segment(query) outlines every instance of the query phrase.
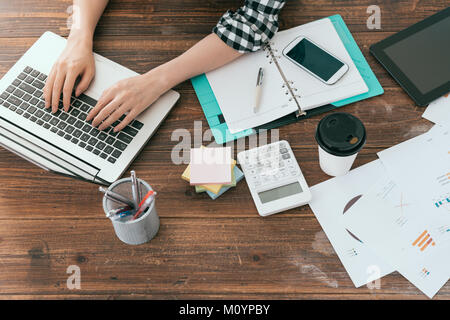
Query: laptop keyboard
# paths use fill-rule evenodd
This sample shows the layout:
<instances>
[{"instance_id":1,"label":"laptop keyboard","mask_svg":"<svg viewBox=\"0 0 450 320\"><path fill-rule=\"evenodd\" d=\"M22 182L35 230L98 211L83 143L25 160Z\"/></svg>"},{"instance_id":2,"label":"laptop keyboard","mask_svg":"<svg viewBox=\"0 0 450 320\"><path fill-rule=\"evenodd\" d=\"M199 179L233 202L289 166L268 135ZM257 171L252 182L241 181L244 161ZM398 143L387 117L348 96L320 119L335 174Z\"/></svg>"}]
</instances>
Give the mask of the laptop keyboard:
<instances>
[{"instance_id":1,"label":"laptop keyboard","mask_svg":"<svg viewBox=\"0 0 450 320\"><path fill-rule=\"evenodd\" d=\"M0 105L13 111L27 119L48 130L56 135L63 137L67 140L76 145L111 163L115 163L137 134L144 124L136 120L133 121L119 132L113 132L114 127L118 125L125 117L124 115L110 127L102 131L99 130L86 121L86 117L96 104L98 102L87 95L81 94L78 98L72 95L70 108L68 112L62 111L63 105L62 99L60 99L58 112L51 114L51 108L45 110L45 103L42 90L48 76L28 66L27 66L0 96Z\"/></svg>"}]
</instances>

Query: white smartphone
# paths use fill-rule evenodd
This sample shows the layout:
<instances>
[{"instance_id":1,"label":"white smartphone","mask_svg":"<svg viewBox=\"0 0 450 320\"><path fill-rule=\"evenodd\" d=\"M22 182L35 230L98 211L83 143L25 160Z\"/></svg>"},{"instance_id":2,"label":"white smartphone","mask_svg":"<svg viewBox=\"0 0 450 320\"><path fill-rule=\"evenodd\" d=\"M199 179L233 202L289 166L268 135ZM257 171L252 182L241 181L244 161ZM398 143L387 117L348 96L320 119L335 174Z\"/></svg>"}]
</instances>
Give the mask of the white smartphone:
<instances>
[{"instance_id":1,"label":"white smartphone","mask_svg":"<svg viewBox=\"0 0 450 320\"><path fill-rule=\"evenodd\" d=\"M308 38L301 36L295 39L284 48L283 53L284 56L295 64L300 67L326 84L331 85L337 82L349 69L348 65L324 49L320 47Z\"/></svg>"}]
</instances>

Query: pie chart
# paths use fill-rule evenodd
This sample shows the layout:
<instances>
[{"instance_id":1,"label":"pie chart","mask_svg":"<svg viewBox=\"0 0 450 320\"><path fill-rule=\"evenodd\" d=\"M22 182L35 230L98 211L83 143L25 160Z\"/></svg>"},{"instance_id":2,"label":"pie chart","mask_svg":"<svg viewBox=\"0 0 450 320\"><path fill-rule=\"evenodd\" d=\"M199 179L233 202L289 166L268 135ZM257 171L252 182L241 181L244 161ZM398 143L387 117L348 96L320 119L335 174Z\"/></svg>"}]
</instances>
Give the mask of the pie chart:
<instances>
[{"instance_id":1,"label":"pie chart","mask_svg":"<svg viewBox=\"0 0 450 320\"><path fill-rule=\"evenodd\" d=\"M343 214L345 214L359 199L363 196L361 195L357 195L349 201L347 203L344 207ZM362 241L347 229L346 230L350 235L353 238L358 241L362 243Z\"/></svg>"}]
</instances>

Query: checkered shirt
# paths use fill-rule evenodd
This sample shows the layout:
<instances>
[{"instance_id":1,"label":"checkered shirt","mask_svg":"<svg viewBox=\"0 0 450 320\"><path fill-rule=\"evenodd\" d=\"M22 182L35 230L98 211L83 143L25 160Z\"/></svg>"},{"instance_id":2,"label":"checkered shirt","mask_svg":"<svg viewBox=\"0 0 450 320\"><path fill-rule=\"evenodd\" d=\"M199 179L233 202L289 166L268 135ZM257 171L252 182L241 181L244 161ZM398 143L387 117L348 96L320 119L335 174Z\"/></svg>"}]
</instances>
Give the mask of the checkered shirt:
<instances>
[{"instance_id":1,"label":"checkered shirt","mask_svg":"<svg viewBox=\"0 0 450 320\"><path fill-rule=\"evenodd\" d=\"M269 0L246 0L244 6L235 11L230 10L223 15L216 26L214 27L213 32L219 36L227 45L243 53L257 51L261 49L274 35L278 29L278 16L279 12L285 4L285 0L281 1Z\"/></svg>"}]
</instances>

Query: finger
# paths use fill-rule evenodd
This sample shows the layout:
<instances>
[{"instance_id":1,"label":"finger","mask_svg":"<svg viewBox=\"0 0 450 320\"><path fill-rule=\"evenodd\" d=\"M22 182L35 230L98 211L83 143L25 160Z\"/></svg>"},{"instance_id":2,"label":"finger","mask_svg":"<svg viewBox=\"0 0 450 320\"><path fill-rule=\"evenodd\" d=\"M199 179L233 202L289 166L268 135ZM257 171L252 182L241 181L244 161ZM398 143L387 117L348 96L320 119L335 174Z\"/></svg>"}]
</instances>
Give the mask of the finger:
<instances>
[{"instance_id":1,"label":"finger","mask_svg":"<svg viewBox=\"0 0 450 320\"><path fill-rule=\"evenodd\" d=\"M52 92L55 79L56 75L56 68L53 66L49 75L47 79L43 90L45 102L45 108L49 108L51 104Z\"/></svg>"},{"instance_id":2,"label":"finger","mask_svg":"<svg viewBox=\"0 0 450 320\"><path fill-rule=\"evenodd\" d=\"M100 124L99 130L103 130L109 127L123 115L131 106L125 106L123 105L115 111L106 118L101 125Z\"/></svg>"},{"instance_id":3,"label":"finger","mask_svg":"<svg viewBox=\"0 0 450 320\"><path fill-rule=\"evenodd\" d=\"M63 86L66 73L64 72L58 71L53 87L52 92L52 113L54 113L57 111L61 94L61 91Z\"/></svg>"},{"instance_id":4,"label":"finger","mask_svg":"<svg viewBox=\"0 0 450 320\"><path fill-rule=\"evenodd\" d=\"M121 121L119 125L118 125L114 128L114 132L117 132L122 130L123 129L133 120L143 111L136 108L132 108L134 109L131 109L125 118Z\"/></svg>"},{"instance_id":5,"label":"finger","mask_svg":"<svg viewBox=\"0 0 450 320\"><path fill-rule=\"evenodd\" d=\"M93 120L91 125L95 127L99 125L109 116L117 109L121 106L122 102L119 98L115 98L102 109Z\"/></svg>"},{"instance_id":6,"label":"finger","mask_svg":"<svg viewBox=\"0 0 450 320\"><path fill-rule=\"evenodd\" d=\"M109 88L102 93L102 94L96 105L94 107L89 113L85 121L89 121L93 119L109 102L113 100L114 96Z\"/></svg>"},{"instance_id":7,"label":"finger","mask_svg":"<svg viewBox=\"0 0 450 320\"><path fill-rule=\"evenodd\" d=\"M78 73L73 71L69 71L66 76L63 89L63 99L64 111L68 112L70 106L70 102L72 93L76 79L77 79Z\"/></svg>"},{"instance_id":8,"label":"finger","mask_svg":"<svg viewBox=\"0 0 450 320\"><path fill-rule=\"evenodd\" d=\"M82 93L87 90L94 76L94 72L90 70L88 70L83 73L81 80L77 86L76 89L75 93L76 97L77 97Z\"/></svg>"}]
</instances>

